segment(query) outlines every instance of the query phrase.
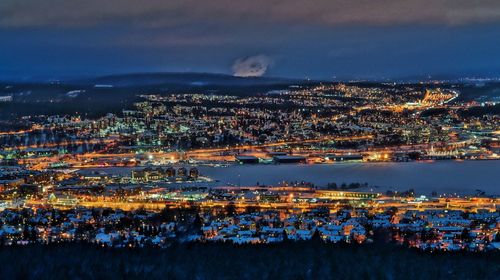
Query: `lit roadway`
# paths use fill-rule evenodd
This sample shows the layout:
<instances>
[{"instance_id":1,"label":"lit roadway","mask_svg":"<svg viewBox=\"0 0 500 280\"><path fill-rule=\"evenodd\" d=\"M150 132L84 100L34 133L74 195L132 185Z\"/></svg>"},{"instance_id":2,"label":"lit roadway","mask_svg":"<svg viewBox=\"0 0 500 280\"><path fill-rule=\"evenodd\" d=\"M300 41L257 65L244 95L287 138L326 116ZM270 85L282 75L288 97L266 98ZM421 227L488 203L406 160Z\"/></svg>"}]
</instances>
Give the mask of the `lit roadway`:
<instances>
[{"instance_id":1,"label":"lit roadway","mask_svg":"<svg viewBox=\"0 0 500 280\"><path fill-rule=\"evenodd\" d=\"M30 145L26 146L12 147L5 148L3 149L7 151L10 150L23 150L36 148L40 148L44 149L62 147L70 145L76 145L101 144L108 144L116 142L115 140L109 139L91 139L87 140L83 140L67 141L63 141L59 143L49 143L38 145Z\"/></svg>"},{"instance_id":2,"label":"lit roadway","mask_svg":"<svg viewBox=\"0 0 500 280\"><path fill-rule=\"evenodd\" d=\"M217 153L241 150L249 150L298 144L334 141L363 140L372 139L373 135L365 135L363 136L341 137L335 137L327 136L315 139L288 141L279 142L256 145L239 145L231 147L198 149L191 150L184 153L186 158L194 158L215 159L220 156ZM73 166L79 168L94 167L99 166L96 164L88 164L84 160L102 158L133 158L138 155L135 153L99 153L93 152L80 155L76 155L72 158L69 157L63 160ZM43 157L27 159L23 159L21 163L30 164L32 170L39 170L48 168L51 163L59 162L64 156L55 156L51 157ZM151 155L157 159L165 159L167 160L178 157L179 152L148 152L147 155ZM235 159L223 156L222 156L222 160ZM104 140L99 140L99 143L103 143ZM108 143L112 140L107 140L106 143Z\"/></svg>"},{"instance_id":3,"label":"lit roadway","mask_svg":"<svg viewBox=\"0 0 500 280\"><path fill-rule=\"evenodd\" d=\"M194 156L202 154L209 154L216 153L225 152L233 150L246 150L263 148L284 146L288 145L310 143L314 143L332 141L364 140L371 139L374 137L371 135L366 135L364 136L338 137L333 137L327 136L316 139L300 140L290 141L286 141L256 145L240 145L231 147L198 149L186 151L186 156ZM92 158L101 157L128 157L135 156L135 153L109 154L89 153L78 157ZM172 155L177 154L177 152L173 153L154 152L152 153L146 153L155 156L162 156L167 157Z\"/></svg>"},{"instance_id":4,"label":"lit roadway","mask_svg":"<svg viewBox=\"0 0 500 280\"><path fill-rule=\"evenodd\" d=\"M158 201L149 201L137 199L130 199L126 201L121 201L117 199L108 198L104 199L100 198L93 198L83 197L74 205L65 205L53 204L54 207L65 208L80 206L91 208L107 208L120 209L129 211L141 208L154 211L159 211L165 207L174 208L183 208L189 206L196 205L204 208L225 207L229 205L233 205L238 208L254 207L264 209L297 210L305 211L319 207L326 207L333 210L340 209L344 205L361 201L353 199L333 200L323 203L292 202L288 201L270 202L264 202L237 200L228 201L224 200L210 200L206 199L197 201L170 200ZM390 197L383 197L372 200L364 200L365 208L377 211L382 211L387 208L394 207L401 211L416 210L422 211L439 209L469 211L475 212L479 209L486 209L490 211L497 211L499 200L498 198L472 198L468 199L460 198L441 198L437 201L408 202L401 198L394 199ZM43 200L30 200L26 201L26 205L37 206L43 206L49 204L44 198Z\"/></svg>"},{"instance_id":5,"label":"lit roadway","mask_svg":"<svg viewBox=\"0 0 500 280\"><path fill-rule=\"evenodd\" d=\"M214 148L195 149L183 152L148 152L143 154L150 156L159 161L163 160L168 161L179 159L179 155L182 154L184 159L194 159L202 161L234 161L234 156L238 151L245 150L245 154L251 154L262 157L260 150L271 147L278 147L290 145L305 144L333 141L347 141L366 140L373 139L373 135L363 135L361 136L339 137L326 136L315 139L287 141L278 142L255 145L238 145L230 147ZM92 168L104 166L109 166L105 163L92 161L99 158L106 159L115 159L119 161L126 158L133 159L138 155L132 152L126 153L120 153L90 152L92 153L58 156L31 158L19 160L21 164L28 164L30 169L37 170L47 169L51 163L63 162L74 168ZM387 147L375 148L368 150L352 150L349 152L366 154L370 158L376 160L389 160L389 155L397 152L420 151L429 149L433 144L435 148L457 144L463 145L463 143L425 143L427 144L404 145ZM298 148L293 150L293 154L298 155L302 155L308 157L316 152L315 150L303 149ZM105 139L100 140L88 140L92 143L112 143L117 140ZM323 154L331 152L339 153L334 150L328 151L317 151ZM349 151L344 151L340 154L344 154Z\"/></svg>"}]
</instances>

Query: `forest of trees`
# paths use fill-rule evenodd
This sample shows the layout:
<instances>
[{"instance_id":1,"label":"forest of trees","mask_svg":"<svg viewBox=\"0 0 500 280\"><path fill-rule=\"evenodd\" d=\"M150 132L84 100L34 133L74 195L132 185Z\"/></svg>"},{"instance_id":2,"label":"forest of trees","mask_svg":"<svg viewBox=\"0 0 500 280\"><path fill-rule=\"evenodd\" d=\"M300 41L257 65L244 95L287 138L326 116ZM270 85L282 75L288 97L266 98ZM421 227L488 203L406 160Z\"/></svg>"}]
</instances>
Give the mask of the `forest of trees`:
<instances>
[{"instance_id":1,"label":"forest of trees","mask_svg":"<svg viewBox=\"0 0 500 280\"><path fill-rule=\"evenodd\" d=\"M41 246L0 247L0 274L2 279L175 279L498 279L500 272L500 256L497 251L483 254L461 253L429 253L406 249L390 244L349 245L341 244L326 244L314 238L310 241L298 242L287 242L263 245L240 245L208 243L204 244L195 243L174 245L167 249L144 248L138 249L123 249L101 248L87 245L73 244Z\"/></svg>"}]
</instances>

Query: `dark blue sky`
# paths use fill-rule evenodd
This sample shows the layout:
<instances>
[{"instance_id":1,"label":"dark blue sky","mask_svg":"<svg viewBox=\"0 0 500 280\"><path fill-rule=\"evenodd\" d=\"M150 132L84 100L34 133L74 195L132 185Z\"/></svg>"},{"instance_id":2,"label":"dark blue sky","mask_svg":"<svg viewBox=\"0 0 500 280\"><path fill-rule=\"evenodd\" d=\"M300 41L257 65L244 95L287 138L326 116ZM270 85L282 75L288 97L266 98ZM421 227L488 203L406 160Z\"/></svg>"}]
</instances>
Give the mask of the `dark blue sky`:
<instances>
[{"instance_id":1,"label":"dark blue sky","mask_svg":"<svg viewBox=\"0 0 500 280\"><path fill-rule=\"evenodd\" d=\"M397 78L417 75L500 76L500 1L480 0L382 0L378 1L356 0L331 0L301 1L297 0L253 1L221 0L205 1L187 0L183 1L81 0L2 0L0 6L0 79L40 77L52 78L72 76L133 72L182 71L231 73L290 77L331 78ZM256 71L246 71L257 64L260 68Z\"/></svg>"}]
</instances>

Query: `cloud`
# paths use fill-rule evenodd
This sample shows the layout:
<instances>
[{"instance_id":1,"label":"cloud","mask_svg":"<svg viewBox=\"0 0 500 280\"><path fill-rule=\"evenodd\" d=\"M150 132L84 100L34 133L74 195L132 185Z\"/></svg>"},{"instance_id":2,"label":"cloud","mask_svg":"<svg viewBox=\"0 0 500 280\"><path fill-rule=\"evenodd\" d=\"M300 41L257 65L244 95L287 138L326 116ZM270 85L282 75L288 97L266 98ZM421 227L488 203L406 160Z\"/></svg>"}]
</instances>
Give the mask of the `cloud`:
<instances>
[{"instance_id":1,"label":"cloud","mask_svg":"<svg viewBox=\"0 0 500 280\"><path fill-rule=\"evenodd\" d=\"M234 63L232 67L233 75L239 77L259 77L264 75L267 71L272 62L272 61L268 56L264 55L258 55L254 56L251 56L237 59Z\"/></svg>"},{"instance_id":2,"label":"cloud","mask_svg":"<svg viewBox=\"0 0 500 280\"><path fill-rule=\"evenodd\" d=\"M0 27L25 27L58 26L68 27L107 24L130 24L136 26L155 28L188 24L197 24L202 26L206 23L217 23L221 24L234 23L240 24L253 23L280 23L317 24L330 26L341 24L365 24L433 23L450 25L483 22L500 21L500 1L494 0L362 0L257 0L250 1L222 0L201 1L197 0L173 0L169 1L159 0L84 0L1 0L0 5Z\"/></svg>"}]
</instances>

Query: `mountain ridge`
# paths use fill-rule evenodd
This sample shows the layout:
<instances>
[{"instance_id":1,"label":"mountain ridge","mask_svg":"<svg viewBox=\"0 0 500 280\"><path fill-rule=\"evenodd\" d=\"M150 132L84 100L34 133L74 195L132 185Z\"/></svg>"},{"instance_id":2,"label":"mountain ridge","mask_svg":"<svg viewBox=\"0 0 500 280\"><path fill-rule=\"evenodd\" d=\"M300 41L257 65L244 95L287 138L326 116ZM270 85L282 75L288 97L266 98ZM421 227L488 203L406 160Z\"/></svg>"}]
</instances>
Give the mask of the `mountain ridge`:
<instances>
[{"instance_id":1,"label":"mountain ridge","mask_svg":"<svg viewBox=\"0 0 500 280\"><path fill-rule=\"evenodd\" d=\"M69 81L67 83L78 84L111 85L117 87L144 86L155 86L167 84L171 84L197 86L240 86L263 85L269 85L286 84L295 82L300 83L306 83L311 81L306 80L274 77L238 77L230 75L218 73L188 72L138 72L134 73L113 74Z\"/></svg>"}]
</instances>

